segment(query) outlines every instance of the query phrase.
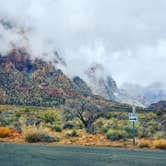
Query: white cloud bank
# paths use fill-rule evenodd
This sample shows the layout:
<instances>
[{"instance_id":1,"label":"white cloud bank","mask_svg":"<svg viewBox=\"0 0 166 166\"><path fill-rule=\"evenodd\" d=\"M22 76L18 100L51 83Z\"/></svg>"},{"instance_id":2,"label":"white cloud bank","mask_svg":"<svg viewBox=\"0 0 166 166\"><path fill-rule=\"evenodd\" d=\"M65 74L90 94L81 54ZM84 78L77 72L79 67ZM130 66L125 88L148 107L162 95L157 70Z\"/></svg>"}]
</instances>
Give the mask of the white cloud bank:
<instances>
[{"instance_id":1,"label":"white cloud bank","mask_svg":"<svg viewBox=\"0 0 166 166\"><path fill-rule=\"evenodd\" d=\"M15 30L4 32L4 28L0 27L0 47L1 51L4 51L10 40L15 41L18 45L28 45L35 56L41 56L43 52L49 53L48 54L47 58L52 59L52 51L56 48L65 59L68 65L66 72L67 72L71 75L82 75L83 73L91 63L95 62L103 64L109 74L112 75L119 85L128 82L146 85L155 82L161 82L166 85L166 74L165 70L166 62L166 24L165 20L166 16L166 0L160 0L97 0L12 0L0 0L0 4L1 8L0 13L1 18L7 18L16 21L21 26L28 27L29 31L27 32L29 41L28 44L24 41L22 42Z\"/></svg>"}]
</instances>

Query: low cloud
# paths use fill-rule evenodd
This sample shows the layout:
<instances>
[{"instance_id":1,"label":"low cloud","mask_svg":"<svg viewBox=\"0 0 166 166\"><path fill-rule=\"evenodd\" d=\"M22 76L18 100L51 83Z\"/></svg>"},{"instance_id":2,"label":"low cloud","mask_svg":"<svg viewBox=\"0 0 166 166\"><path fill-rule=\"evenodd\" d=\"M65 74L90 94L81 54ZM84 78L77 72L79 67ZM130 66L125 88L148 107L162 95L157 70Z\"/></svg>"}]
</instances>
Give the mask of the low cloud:
<instances>
[{"instance_id":1,"label":"low cloud","mask_svg":"<svg viewBox=\"0 0 166 166\"><path fill-rule=\"evenodd\" d=\"M17 27L24 27L26 32L25 36L22 34L18 33L17 29L6 30L0 25L0 36L1 52L7 51L11 46L11 42L21 46L24 45L32 52L34 56L41 57L50 60L54 58L53 50L57 50L67 63L67 68L63 67L64 71L71 76L76 75L80 75L84 77L83 72L93 63L101 63L109 75L112 75L119 85L128 82L146 85L155 82L161 82L166 85L166 76L164 68L166 65L166 25L165 21L166 11L166 0L141 0L137 1L129 0L102 0L69 0L17 0L13 1L9 0L0 0L1 9L0 14L1 18L11 20L17 24Z\"/></svg>"}]
</instances>

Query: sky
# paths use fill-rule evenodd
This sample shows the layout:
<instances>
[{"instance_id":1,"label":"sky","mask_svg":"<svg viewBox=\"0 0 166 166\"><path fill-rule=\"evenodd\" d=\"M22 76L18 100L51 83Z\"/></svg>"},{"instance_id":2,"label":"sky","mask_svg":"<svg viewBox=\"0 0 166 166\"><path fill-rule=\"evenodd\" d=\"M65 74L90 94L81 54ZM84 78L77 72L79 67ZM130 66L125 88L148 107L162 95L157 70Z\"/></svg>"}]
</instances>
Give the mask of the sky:
<instances>
[{"instance_id":1,"label":"sky","mask_svg":"<svg viewBox=\"0 0 166 166\"><path fill-rule=\"evenodd\" d=\"M53 50L57 50L67 63L67 67L60 66L67 75L71 76L78 75L84 77L84 73L92 64L97 63L103 65L105 72L108 75L112 76L119 86L127 82L142 85L148 85L154 82L160 82L166 86L166 74L165 70L166 62L166 1L164 0L90 0L13 0L0 0L0 4L1 8L0 13L0 18L13 21L18 27L24 27L27 35L21 35L16 28L6 30L0 25L0 51L4 53L11 49L11 43L13 43L17 46L26 46L34 56L52 60L54 56L53 54Z\"/></svg>"}]
</instances>

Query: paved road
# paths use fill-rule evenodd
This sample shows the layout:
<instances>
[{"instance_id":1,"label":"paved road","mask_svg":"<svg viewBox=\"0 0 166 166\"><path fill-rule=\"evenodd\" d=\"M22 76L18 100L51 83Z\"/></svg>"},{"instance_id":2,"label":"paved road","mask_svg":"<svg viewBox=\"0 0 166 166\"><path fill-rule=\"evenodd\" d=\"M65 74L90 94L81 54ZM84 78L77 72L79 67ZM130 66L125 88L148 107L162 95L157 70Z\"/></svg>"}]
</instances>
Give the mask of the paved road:
<instances>
[{"instance_id":1,"label":"paved road","mask_svg":"<svg viewBox=\"0 0 166 166\"><path fill-rule=\"evenodd\" d=\"M28 145L24 145L8 144L0 143L0 166L166 166L166 152L162 151L138 151L118 149L106 148L79 147L67 146L69 147L61 146Z\"/></svg>"}]
</instances>

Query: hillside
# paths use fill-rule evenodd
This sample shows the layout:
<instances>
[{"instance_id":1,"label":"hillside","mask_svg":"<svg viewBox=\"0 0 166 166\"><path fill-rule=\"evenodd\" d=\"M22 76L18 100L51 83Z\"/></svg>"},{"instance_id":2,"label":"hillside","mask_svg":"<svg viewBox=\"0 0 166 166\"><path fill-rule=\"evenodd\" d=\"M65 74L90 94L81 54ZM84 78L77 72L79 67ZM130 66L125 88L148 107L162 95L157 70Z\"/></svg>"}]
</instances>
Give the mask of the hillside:
<instances>
[{"instance_id":1,"label":"hillside","mask_svg":"<svg viewBox=\"0 0 166 166\"><path fill-rule=\"evenodd\" d=\"M0 90L1 94L0 99L0 103L10 104L27 105L41 105L50 106L54 105L63 104L66 98L74 98L80 96L79 92L75 89L73 84L69 78L60 70L55 68L51 63L44 61L40 59L36 59L32 60L30 55L26 51L22 49L13 49L8 55L4 56L0 56Z\"/></svg>"},{"instance_id":2,"label":"hillside","mask_svg":"<svg viewBox=\"0 0 166 166\"><path fill-rule=\"evenodd\" d=\"M84 80L77 76L72 79L68 78L61 70L56 68L56 64L53 65L51 62L47 62L43 60L37 58L33 59L32 56L26 50L22 48L23 49L14 49L9 53L5 56L0 55L0 103L3 104L29 105L40 106L51 106L64 105L66 100L71 101L75 101L81 99L87 100L91 103L98 103L109 107L111 106L128 108L129 106L115 102L112 102L101 97L93 94L91 90Z\"/></svg>"}]
</instances>

